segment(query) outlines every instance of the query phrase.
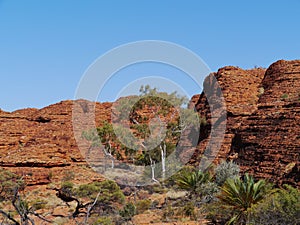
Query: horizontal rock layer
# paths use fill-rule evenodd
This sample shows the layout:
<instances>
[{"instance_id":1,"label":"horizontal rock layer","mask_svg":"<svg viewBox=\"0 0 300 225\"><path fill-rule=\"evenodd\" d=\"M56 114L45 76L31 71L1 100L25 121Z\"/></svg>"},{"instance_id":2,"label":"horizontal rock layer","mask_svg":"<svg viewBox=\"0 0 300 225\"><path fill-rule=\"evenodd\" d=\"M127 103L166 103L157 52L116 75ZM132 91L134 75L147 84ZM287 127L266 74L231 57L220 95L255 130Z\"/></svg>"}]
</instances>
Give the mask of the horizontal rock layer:
<instances>
[{"instance_id":1,"label":"horizontal rock layer","mask_svg":"<svg viewBox=\"0 0 300 225\"><path fill-rule=\"evenodd\" d=\"M300 163L299 165L300 146L300 60L290 61L280 60L269 67L266 71L262 69L244 70L233 67L226 67L221 69L216 73L209 76L215 76L220 86L226 103L227 119L222 121L226 126L225 136L221 147L209 145L218 152L215 158L217 162L228 159L236 161L241 167L243 172L248 172L252 174L257 178L265 178L278 184L287 183L300 187ZM212 110L218 110L218 104L208 104L207 97L216 97L216 85L208 83L204 81L204 92L199 96L197 100L192 99L198 112L203 116L207 116L209 123L202 129L197 153L195 154L193 163L197 163L203 155L207 156L207 143L212 138L210 134L213 125L216 130L219 125L214 125L210 115Z\"/></svg>"}]
</instances>

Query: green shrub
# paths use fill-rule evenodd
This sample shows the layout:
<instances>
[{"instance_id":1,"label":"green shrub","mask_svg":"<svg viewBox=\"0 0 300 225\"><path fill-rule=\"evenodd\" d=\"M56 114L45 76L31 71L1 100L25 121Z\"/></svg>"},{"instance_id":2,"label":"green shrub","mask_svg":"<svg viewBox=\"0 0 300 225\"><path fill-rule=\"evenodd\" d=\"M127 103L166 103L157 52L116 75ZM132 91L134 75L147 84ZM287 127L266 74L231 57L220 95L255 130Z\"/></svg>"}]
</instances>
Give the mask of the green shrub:
<instances>
[{"instance_id":1,"label":"green shrub","mask_svg":"<svg viewBox=\"0 0 300 225\"><path fill-rule=\"evenodd\" d=\"M61 188L64 189L71 189L69 190L73 189L74 185L73 183L69 181L66 181L61 183Z\"/></svg>"},{"instance_id":2,"label":"green shrub","mask_svg":"<svg viewBox=\"0 0 300 225\"><path fill-rule=\"evenodd\" d=\"M197 170L195 170L191 172L186 171L182 172L178 178L177 179L176 184L182 189L193 192L202 184L207 182L211 180L211 176L208 172L204 172Z\"/></svg>"},{"instance_id":3,"label":"green shrub","mask_svg":"<svg viewBox=\"0 0 300 225\"><path fill-rule=\"evenodd\" d=\"M25 186L25 182L17 175L7 170L0 168L0 202L12 198L15 191L16 190L22 190Z\"/></svg>"},{"instance_id":4,"label":"green shrub","mask_svg":"<svg viewBox=\"0 0 300 225\"><path fill-rule=\"evenodd\" d=\"M167 206L167 207L163 209L162 217L162 221L165 222L171 221L170 220L174 215L175 214L174 211L173 207L170 205Z\"/></svg>"},{"instance_id":5,"label":"green shrub","mask_svg":"<svg viewBox=\"0 0 300 225\"><path fill-rule=\"evenodd\" d=\"M200 203L205 203L210 202L213 200L215 200L217 194L220 190L217 184L213 182L209 181L200 185L196 188L195 195L196 195L194 199L197 201L200 201Z\"/></svg>"},{"instance_id":6,"label":"green shrub","mask_svg":"<svg viewBox=\"0 0 300 225\"><path fill-rule=\"evenodd\" d=\"M288 94L284 93L286 94L284 94L280 97L283 99L287 99L288 98Z\"/></svg>"},{"instance_id":7,"label":"green shrub","mask_svg":"<svg viewBox=\"0 0 300 225\"><path fill-rule=\"evenodd\" d=\"M190 217L195 218L195 207L193 202L189 202L183 207L182 212L184 216L186 216Z\"/></svg>"},{"instance_id":8,"label":"green shrub","mask_svg":"<svg viewBox=\"0 0 300 225\"><path fill-rule=\"evenodd\" d=\"M151 204L151 200L147 199L143 199L145 200L141 200L136 203L137 212L140 213L142 213L150 208Z\"/></svg>"},{"instance_id":9,"label":"green shrub","mask_svg":"<svg viewBox=\"0 0 300 225\"><path fill-rule=\"evenodd\" d=\"M100 190L100 183L98 182L94 182L89 184L84 184L80 185L76 191L76 195L80 197L88 197L95 198Z\"/></svg>"},{"instance_id":10,"label":"green shrub","mask_svg":"<svg viewBox=\"0 0 300 225\"><path fill-rule=\"evenodd\" d=\"M110 218L108 217L101 217L97 219L93 224L94 225L113 225L113 224Z\"/></svg>"},{"instance_id":11,"label":"green shrub","mask_svg":"<svg viewBox=\"0 0 300 225\"><path fill-rule=\"evenodd\" d=\"M236 178L234 179L227 179L221 189L222 191L218 197L223 205L231 208L235 212L233 217L227 222L230 224L244 224L247 219L249 215L249 211L253 205L257 204L262 201L266 198L267 194L271 192L271 186L264 180L260 180L255 182L253 177L246 174L243 179Z\"/></svg>"},{"instance_id":12,"label":"green shrub","mask_svg":"<svg viewBox=\"0 0 300 225\"><path fill-rule=\"evenodd\" d=\"M215 182L220 186L222 186L227 179L233 179L240 176L239 175L240 169L238 165L233 162L228 162L224 161L217 166L215 170Z\"/></svg>"},{"instance_id":13,"label":"green shrub","mask_svg":"<svg viewBox=\"0 0 300 225\"><path fill-rule=\"evenodd\" d=\"M47 203L47 201L42 199L36 199L30 204L32 208L32 209L37 210L44 209L46 207Z\"/></svg>"},{"instance_id":14,"label":"green shrub","mask_svg":"<svg viewBox=\"0 0 300 225\"><path fill-rule=\"evenodd\" d=\"M288 185L284 185L284 189L277 189L276 192L262 202L253 207L250 214L250 221L255 224L277 225L282 224L300 224L300 191Z\"/></svg>"},{"instance_id":15,"label":"green shrub","mask_svg":"<svg viewBox=\"0 0 300 225\"><path fill-rule=\"evenodd\" d=\"M122 210L119 212L122 217L126 220L130 220L135 214L136 216L136 207L133 203L129 202L131 203L127 203L124 207L123 210Z\"/></svg>"},{"instance_id":16,"label":"green shrub","mask_svg":"<svg viewBox=\"0 0 300 225\"><path fill-rule=\"evenodd\" d=\"M120 188L114 181L106 180L105 181L99 182L92 182L94 183L80 185L76 191L76 195L80 197L86 197L90 198L95 199L99 192L100 192L100 194L98 198L98 201L104 203L116 202L123 203L125 199L125 197Z\"/></svg>"},{"instance_id":17,"label":"green shrub","mask_svg":"<svg viewBox=\"0 0 300 225\"><path fill-rule=\"evenodd\" d=\"M166 184L171 187L174 187L172 186L176 185L177 181L183 174L188 173L192 173L190 172L194 171L194 167L189 166L185 166L183 167L178 171L171 176L166 180Z\"/></svg>"}]
</instances>

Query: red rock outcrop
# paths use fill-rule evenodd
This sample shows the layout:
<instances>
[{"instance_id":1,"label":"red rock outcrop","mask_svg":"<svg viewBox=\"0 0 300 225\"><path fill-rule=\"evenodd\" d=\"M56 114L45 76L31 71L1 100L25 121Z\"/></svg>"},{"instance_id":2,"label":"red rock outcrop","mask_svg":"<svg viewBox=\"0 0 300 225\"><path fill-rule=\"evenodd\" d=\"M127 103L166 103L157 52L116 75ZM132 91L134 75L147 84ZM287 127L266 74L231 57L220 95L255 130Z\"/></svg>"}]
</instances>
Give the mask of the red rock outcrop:
<instances>
[{"instance_id":1,"label":"red rock outcrop","mask_svg":"<svg viewBox=\"0 0 300 225\"><path fill-rule=\"evenodd\" d=\"M261 85L263 92L260 97L258 104L258 110L247 118L242 124L234 139L232 147L232 152L238 153L238 162L244 171L253 174L258 178L267 178L278 183L288 183L300 187L300 60L294 61L285 61L281 60L271 65L267 70Z\"/></svg>"},{"instance_id":2,"label":"red rock outcrop","mask_svg":"<svg viewBox=\"0 0 300 225\"><path fill-rule=\"evenodd\" d=\"M192 97L190 107L195 106L201 116L206 118L207 123L201 127L199 144L190 162L197 165L204 154L207 158L212 157L216 163L226 159L232 159L239 163L243 171L252 173L258 178L266 178L276 181L287 182L300 187L299 179L300 126L300 61L278 61L270 66L267 71L262 69L243 70L239 68L230 66L222 68L207 77L204 82L204 93ZM100 175L86 169L85 152L79 151L88 148L88 143L83 141L78 145L74 137L72 119L72 111L75 102L75 112L81 112L82 118L76 118L79 125L74 131L78 135L83 130L94 124L84 124L85 119L93 114L94 103L82 100L75 101L65 101L40 109L23 109L10 113L0 110L0 166L23 175L27 179L29 185L46 184L52 180L60 181L65 173L74 172L79 176L75 179L101 179ZM111 121L111 103L97 103L95 113L96 127L106 121ZM216 131L212 136L211 130ZM219 117L212 117L216 113ZM223 104L222 100L222 94L224 98Z\"/></svg>"},{"instance_id":3,"label":"red rock outcrop","mask_svg":"<svg viewBox=\"0 0 300 225\"><path fill-rule=\"evenodd\" d=\"M61 170L74 172L74 165L85 164L84 157L79 150L73 134L72 117L73 101L64 101L59 103L49 106L39 110L35 109L24 109L9 113L1 111L0 116L0 166L23 175L26 179L29 185L50 183L50 177L56 174L61 174ZM96 103L96 122L99 126L105 120L110 121L110 113L111 103ZM88 111L88 106L93 107L93 103L81 100L74 101L81 106L81 110Z\"/></svg>"},{"instance_id":4,"label":"red rock outcrop","mask_svg":"<svg viewBox=\"0 0 300 225\"><path fill-rule=\"evenodd\" d=\"M226 129L223 142L215 159L215 163L225 159L233 160L240 164L243 172L248 172L252 174L257 178L266 178L278 184L287 183L300 187L300 169L299 165L300 143L300 72L300 61L286 61L280 60L269 67L266 71L263 69L243 70L233 67L226 67L222 68L216 73L210 75L204 82L204 92L199 97L195 96L191 102L196 102L195 106L200 115L207 118L208 124L202 127L198 149L191 161L192 164L197 164L201 158L211 138L212 123L211 111L219 109L218 102L214 102L210 105L207 98L215 98L217 95L217 85L211 82L211 76L215 76L221 88L226 103L227 113L227 118L213 128L218 129L219 125L226 122ZM211 145L212 148L217 148L218 146ZM218 136L213 137L218 140ZM204 153L206 157L208 153Z\"/></svg>"},{"instance_id":5,"label":"red rock outcrop","mask_svg":"<svg viewBox=\"0 0 300 225\"><path fill-rule=\"evenodd\" d=\"M257 105L259 92L259 86L263 78L265 71L264 69L243 70L239 68L231 66L229 66L219 69L217 73L210 74L205 80L203 86L204 92L199 97L197 102L195 101L195 97L191 100L195 102L195 109L199 112L200 116L206 118L207 124L201 127L199 143L198 148L191 162L197 164L204 153L206 157L215 157L214 161L218 162L229 157L231 147L231 143L235 133L241 124L241 122L257 109ZM212 111L220 117L218 118L211 118ZM212 123L215 133L212 138ZM222 94L224 99L222 103ZM217 119L219 121L213 121Z\"/></svg>"}]
</instances>

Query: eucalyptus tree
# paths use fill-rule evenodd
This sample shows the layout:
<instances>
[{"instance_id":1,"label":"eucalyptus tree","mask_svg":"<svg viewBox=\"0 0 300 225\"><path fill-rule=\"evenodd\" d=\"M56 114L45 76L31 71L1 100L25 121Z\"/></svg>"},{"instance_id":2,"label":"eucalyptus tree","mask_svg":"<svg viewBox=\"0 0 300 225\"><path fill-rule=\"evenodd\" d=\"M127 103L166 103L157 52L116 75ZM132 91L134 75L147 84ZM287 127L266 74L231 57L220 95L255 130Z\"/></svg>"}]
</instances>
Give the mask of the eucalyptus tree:
<instances>
[{"instance_id":1,"label":"eucalyptus tree","mask_svg":"<svg viewBox=\"0 0 300 225\"><path fill-rule=\"evenodd\" d=\"M112 123L105 122L102 126L97 128L97 131L88 131L83 133L83 137L92 142L91 146L102 146L104 153L111 161L111 167L114 168L114 160L118 155L121 159L125 152L127 163L129 158L132 164L145 166L151 169L151 180L158 183L156 171L160 173L163 181L166 177L166 173L168 169L168 156L176 154L176 149L180 142L184 133L188 133L186 137L193 131L196 135L194 135L194 139L189 141L197 144L198 137L197 132L200 128L201 123L205 123L205 119L200 119L197 112L192 109L185 108L189 100L185 97L180 95L175 92L170 93L164 92L159 92L156 88L152 88L149 85L141 86L139 95L120 98L112 107Z\"/></svg>"},{"instance_id":2,"label":"eucalyptus tree","mask_svg":"<svg viewBox=\"0 0 300 225\"><path fill-rule=\"evenodd\" d=\"M200 120L197 113L192 109L185 108L185 105L189 102L187 98L178 94L175 92L170 93L164 92L159 92L156 88L152 88L148 85L140 87L140 95L129 98L125 98L121 99L117 106L118 122L129 120L131 125L130 127L136 137L135 142L139 149L137 149L137 164L143 164L151 167L151 177L153 181L158 182L155 175L155 169L158 163L161 170L161 177L163 181L166 177L167 167L167 159L171 154L175 152L176 148L179 143L183 133L189 128L195 128L195 130L200 129L200 122L205 122L205 119ZM191 140L197 143L197 140Z\"/></svg>"}]
</instances>

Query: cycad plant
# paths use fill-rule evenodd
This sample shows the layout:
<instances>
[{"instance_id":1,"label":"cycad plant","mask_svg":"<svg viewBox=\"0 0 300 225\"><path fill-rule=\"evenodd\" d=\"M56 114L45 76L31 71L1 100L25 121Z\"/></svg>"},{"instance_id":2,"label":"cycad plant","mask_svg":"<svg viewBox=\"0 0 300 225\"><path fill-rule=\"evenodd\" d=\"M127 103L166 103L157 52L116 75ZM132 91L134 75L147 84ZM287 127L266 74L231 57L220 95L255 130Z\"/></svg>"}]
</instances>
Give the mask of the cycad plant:
<instances>
[{"instance_id":1,"label":"cycad plant","mask_svg":"<svg viewBox=\"0 0 300 225\"><path fill-rule=\"evenodd\" d=\"M267 193L271 190L271 186L264 180L260 180L257 182L255 182L253 177L246 174L243 179L236 178L234 179L227 179L224 185L221 189L221 193L218 198L228 207L232 208L234 215L226 224L245 224L248 219L248 211L252 205L256 204L265 198Z\"/></svg>"},{"instance_id":2,"label":"cycad plant","mask_svg":"<svg viewBox=\"0 0 300 225\"><path fill-rule=\"evenodd\" d=\"M203 172L199 170L194 170L196 171L184 171L178 178L176 182L177 185L182 189L192 192L196 190L200 185L207 182L211 180L212 177L211 176L209 172Z\"/></svg>"}]
</instances>

